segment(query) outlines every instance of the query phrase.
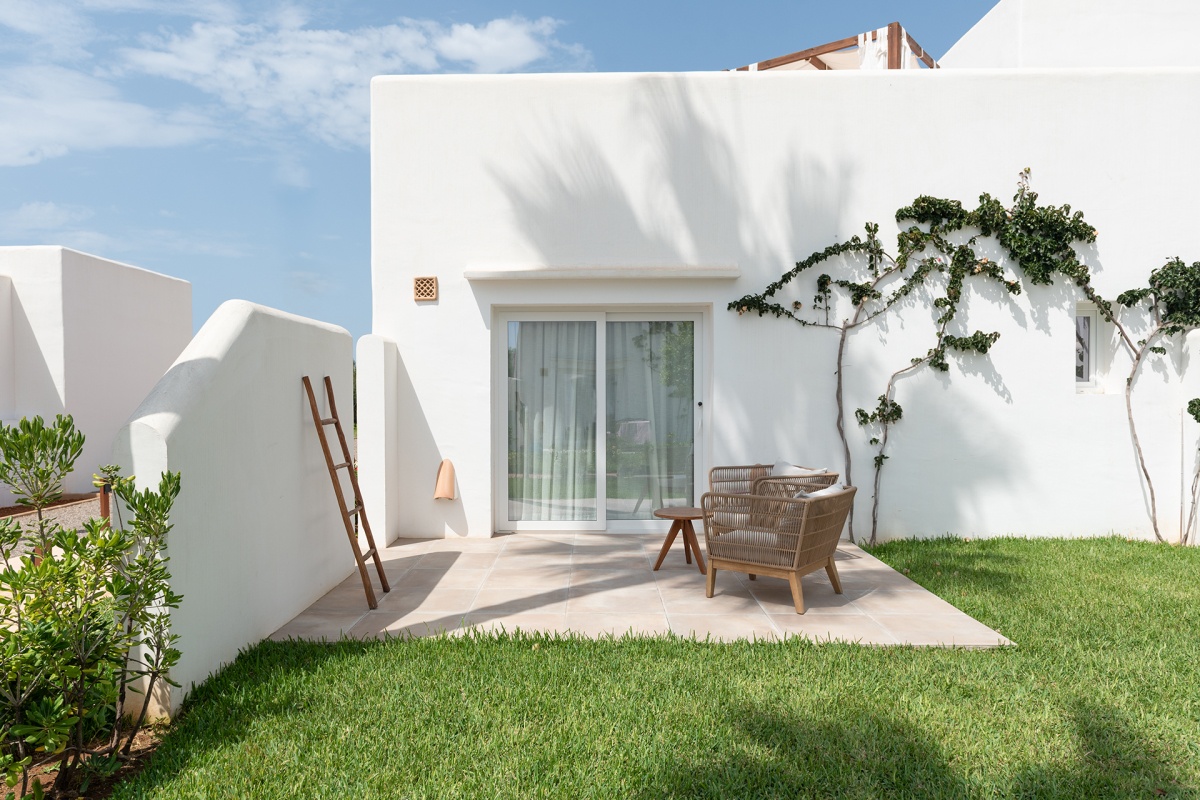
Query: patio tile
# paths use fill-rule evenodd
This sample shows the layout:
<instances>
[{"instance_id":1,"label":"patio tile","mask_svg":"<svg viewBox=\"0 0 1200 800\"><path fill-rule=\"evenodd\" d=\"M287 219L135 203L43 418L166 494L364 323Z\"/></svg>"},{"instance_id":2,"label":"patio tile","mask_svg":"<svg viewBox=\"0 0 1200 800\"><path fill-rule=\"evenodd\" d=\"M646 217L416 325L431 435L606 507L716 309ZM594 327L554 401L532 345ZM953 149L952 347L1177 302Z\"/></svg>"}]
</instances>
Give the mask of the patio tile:
<instances>
[{"instance_id":1,"label":"patio tile","mask_svg":"<svg viewBox=\"0 0 1200 800\"><path fill-rule=\"evenodd\" d=\"M742 614L765 613L758 601L748 592L729 591L725 592L717 591L712 598L706 598L703 587L696 591L686 592L673 590L662 591L663 603L666 610L671 615L681 614L686 615Z\"/></svg>"},{"instance_id":2,"label":"patio tile","mask_svg":"<svg viewBox=\"0 0 1200 800\"><path fill-rule=\"evenodd\" d=\"M416 540L403 538L394 540L387 548L388 551L400 551L407 555L423 555L435 553L496 553L503 549L503 543L493 539L486 539L462 537Z\"/></svg>"},{"instance_id":3,"label":"patio tile","mask_svg":"<svg viewBox=\"0 0 1200 800\"><path fill-rule=\"evenodd\" d=\"M813 585L802 579L803 597L806 611L814 611L825 614L864 614L862 610L854 605L854 600L865 595L866 590L845 590L843 594L836 594L828 583L821 585ZM768 614L796 613L789 585L785 580L760 579L749 583L749 590Z\"/></svg>"},{"instance_id":4,"label":"patio tile","mask_svg":"<svg viewBox=\"0 0 1200 800\"><path fill-rule=\"evenodd\" d=\"M523 540L508 543L498 555L502 558L508 558L518 556L535 556L542 557L548 560L569 560L574 548L573 544L547 540Z\"/></svg>"},{"instance_id":5,"label":"patio tile","mask_svg":"<svg viewBox=\"0 0 1200 800\"><path fill-rule=\"evenodd\" d=\"M560 586L564 588L570 583L571 570L568 565L547 564L531 567L522 567L510 569L502 564L489 571L483 585L487 588L534 586Z\"/></svg>"},{"instance_id":6,"label":"patio tile","mask_svg":"<svg viewBox=\"0 0 1200 800\"><path fill-rule=\"evenodd\" d=\"M675 590L690 591L700 591L700 596L704 597L704 576L693 568L691 571L679 570L661 570L649 573L654 577L654 582L659 591ZM737 582L726 582L726 588L731 589L741 584ZM726 577L723 572L720 578Z\"/></svg>"},{"instance_id":7,"label":"patio tile","mask_svg":"<svg viewBox=\"0 0 1200 800\"><path fill-rule=\"evenodd\" d=\"M779 633L765 613L753 614L725 614L715 615L681 614L669 613L668 619L674 632L682 636L696 638L702 640L709 638L722 641L732 641L740 639L754 639L758 640L779 638Z\"/></svg>"},{"instance_id":8,"label":"patio tile","mask_svg":"<svg viewBox=\"0 0 1200 800\"><path fill-rule=\"evenodd\" d=\"M273 633L269 638L275 641L281 641L292 638L316 641L337 641L350 631L357 622L366 614L365 610L362 614L324 613L307 610Z\"/></svg>"},{"instance_id":9,"label":"patio tile","mask_svg":"<svg viewBox=\"0 0 1200 800\"><path fill-rule=\"evenodd\" d=\"M551 613L565 613L568 594L566 588L547 588L534 585L523 588L484 589L479 592L471 606L471 611L484 611L489 613L510 614L526 612Z\"/></svg>"},{"instance_id":10,"label":"patio tile","mask_svg":"<svg viewBox=\"0 0 1200 800\"><path fill-rule=\"evenodd\" d=\"M364 613L369 608L364 590L359 575L355 574L352 582L345 582L321 597L310 606L309 610L315 613L340 614L349 614L354 615ZM377 579L373 579L372 583L377 599L383 594Z\"/></svg>"},{"instance_id":11,"label":"patio tile","mask_svg":"<svg viewBox=\"0 0 1200 800\"><path fill-rule=\"evenodd\" d=\"M378 610L390 613L406 613L414 611L458 613L462 613L468 610L478 591L474 589L457 589L437 587L430 588L420 587L399 587L394 589L380 600Z\"/></svg>"},{"instance_id":12,"label":"patio tile","mask_svg":"<svg viewBox=\"0 0 1200 800\"><path fill-rule=\"evenodd\" d=\"M567 611L565 625L570 631L589 637L605 636L610 635L619 638L626 634L641 635L651 634L657 635L670 633L670 627L665 613L621 613L617 614L605 613L572 612Z\"/></svg>"},{"instance_id":13,"label":"patio tile","mask_svg":"<svg viewBox=\"0 0 1200 800\"><path fill-rule=\"evenodd\" d=\"M876 621L903 644L930 646L934 645L968 647L990 647L1013 644L1010 640L970 617L960 614L919 614L908 616L891 616L875 617Z\"/></svg>"},{"instance_id":14,"label":"patio tile","mask_svg":"<svg viewBox=\"0 0 1200 800\"><path fill-rule=\"evenodd\" d=\"M407 571L398 581L393 581L393 586L432 588L479 589L490 572L488 569L472 568L460 568L456 566L448 568L419 568Z\"/></svg>"},{"instance_id":15,"label":"patio tile","mask_svg":"<svg viewBox=\"0 0 1200 800\"><path fill-rule=\"evenodd\" d=\"M599 612L603 613L622 612L656 612L663 609L661 596L655 588L642 586L628 587L598 583L571 587L567 602L567 612Z\"/></svg>"},{"instance_id":16,"label":"patio tile","mask_svg":"<svg viewBox=\"0 0 1200 800\"><path fill-rule=\"evenodd\" d=\"M498 614L482 612L472 612L464 617L464 627L469 627L481 632L491 632L503 630L509 632L520 630L526 632L543 632L547 633L562 632L565 628L565 613L535 612L507 614Z\"/></svg>"},{"instance_id":17,"label":"patio tile","mask_svg":"<svg viewBox=\"0 0 1200 800\"><path fill-rule=\"evenodd\" d=\"M1008 644L1005 639L853 545L841 544L836 557L846 593L837 596L823 571L802 578L807 614L796 615L787 581L764 577L752 582L743 573L720 571L714 599L705 598L705 577L683 559L679 540L658 572L650 569L662 543L662 534L620 536L546 532L477 539L398 540L381 553L393 588L387 595L378 591L379 609L368 612L360 578L352 567L344 581L272 635L276 638L294 637L335 640L342 636L425 635L440 632L463 636L465 624L476 623L479 630L571 631L586 636L668 632L725 640L803 635L820 641L837 640L879 644L982 647Z\"/></svg>"},{"instance_id":18,"label":"patio tile","mask_svg":"<svg viewBox=\"0 0 1200 800\"><path fill-rule=\"evenodd\" d=\"M894 634L874 619L861 614L823 614L810 611L803 615L795 614L794 607L790 614L772 614L769 619L786 635L800 635L817 642L838 641L866 644L896 644L900 642Z\"/></svg>"},{"instance_id":19,"label":"patio tile","mask_svg":"<svg viewBox=\"0 0 1200 800\"><path fill-rule=\"evenodd\" d=\"M443 568L476 569L485 569L493 566L497 559L497 553L480 553L449 551L439 551L423 555L416 563L415 568L420 569Z\"/></svg>"},{"instance_id":20,"label":"patio tile","mask_svg":"<svg viewBox=\"0 0 1200 800\"><path fill-rule=\"evenodd\" d=\"M430 551L435 542L440 543L441 539L415 538L402 538L396 539L389 543L381 550L380 555L383 560L423 554Z\"/></svg>"},{"instance_id":21,"label":"patio tile","mask_svg":"<svg viewBox=\"0 0 1200 800\"><path fill-rule=\"evenodd\" d=\"M592 553L580 554L576 552L570 560L571 568L578 570L624 570L630 572L650 572L650 567L644 557L637 553Z\"/></svg>"},{"instance_id":22,"label":"patio tile","mask_svg":"<svg viewBox=\"0 0 1200 800\"><path fill-rule=\"evenodd\" d=\"M527 539L551 541L565 543L574 543L578 535L573 532L527 532L519 534L514 534L513 538L519 537ZM504 540L510 537L496 537Z\"/></svg>"},{"instance_id":23,"label":"patio tile","mask_svg":"<svg viewBox=\"0 0 1200 800\"><path fill-rule=\"evenodd\" d=\"M399 616L376 612L369 614L348 631L348 637L364 639L402 636L421 637L431 636L458 631L462 626L462 618L448 614L432 612L412 612Z\"/></svg>"},{"instance_id":24,"label":"patio tile","mask_svg":"<svg viewBox=\"0 0 1200 800\"><path fill-rule=\"evenodd\" d=\"M853 601L854 605L865 613L878 617L888 615L941 614L962 613L951 604L939 597L922 589L910 590L884 589L872 589Z\"/></svg>"},{"instance_id":25,"label":"patio tile","mask_svg":"<svg viewBox=\"0 0 1200 800\"><path fill-rule=\"evenodd\" d=\"M493 563L494 568L498 570L523 570L534 569L549 565L555 565L570 566L570 555L550 556L520 553L514 554L500 553Z\"/></svg>"}]
</instances>

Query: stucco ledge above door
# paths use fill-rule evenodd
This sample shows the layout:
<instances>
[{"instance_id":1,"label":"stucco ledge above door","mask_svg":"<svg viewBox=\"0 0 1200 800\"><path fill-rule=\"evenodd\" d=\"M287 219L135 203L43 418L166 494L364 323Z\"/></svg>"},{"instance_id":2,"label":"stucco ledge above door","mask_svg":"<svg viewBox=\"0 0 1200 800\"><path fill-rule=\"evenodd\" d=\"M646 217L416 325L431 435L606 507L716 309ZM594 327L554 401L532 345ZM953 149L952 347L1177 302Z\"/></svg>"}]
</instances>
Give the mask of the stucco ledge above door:
<instances>
[{"instance_id":1,"label":"stucco ledge above door","mask_svg":"<svg viewBox=\"0 0 1200 800\"><path fill-rule=\"evenodd\" d=\"M560 280L567 279L588 280L635 279L644 280L735 280L741 276L741 269L736 265L683 265L591 266L587 265L565 266L538 264L482 264L468 266L463 275L469 281Z\"/></svg>"}]
</instances>

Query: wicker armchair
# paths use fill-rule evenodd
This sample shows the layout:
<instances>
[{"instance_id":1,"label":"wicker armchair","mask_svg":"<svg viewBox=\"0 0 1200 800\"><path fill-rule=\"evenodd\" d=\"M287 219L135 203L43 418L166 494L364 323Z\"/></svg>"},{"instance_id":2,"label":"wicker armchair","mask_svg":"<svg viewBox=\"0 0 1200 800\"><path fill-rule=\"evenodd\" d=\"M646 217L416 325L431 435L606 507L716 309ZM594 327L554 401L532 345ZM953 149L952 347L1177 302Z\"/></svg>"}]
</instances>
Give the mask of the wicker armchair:
<instances>
[{"instance_id":1,"label":"wicker armchair","mask_svg":"<svg viewBox=\"0 0 1200 800\"><path fill-rule=\"evenodd\" d=\"M804 476L773 476L773 465L756 464L752 465L718 466L711 469L709 475L709 491L714 493L735 494L748 494L755 493L755 487L758 481L769 478L800 482L806 486L816 489L831 485L836 482L839 476L836 471ZM806 467L800 469L812 469Z\"/></svg>"},{"instance_id":2,"label":"wicker armchair","mask_svg":"<svg viewBox=\"0 0 1200 800\"><path fill-rule=\"evenodd\" d=\"M747 572L753 580L758 575L786 578L789 582L797 614L805 613L800 577L824 567L836 593L841 594L842 589L833 556L856 492L856 487L845 487L842 491L821 497L793 498L798 485L780 479L758 483L758 494L707 493L702 498L706 544L709 558L705 596L713 597L717 569Z\"/></svg>"}]
</instances>

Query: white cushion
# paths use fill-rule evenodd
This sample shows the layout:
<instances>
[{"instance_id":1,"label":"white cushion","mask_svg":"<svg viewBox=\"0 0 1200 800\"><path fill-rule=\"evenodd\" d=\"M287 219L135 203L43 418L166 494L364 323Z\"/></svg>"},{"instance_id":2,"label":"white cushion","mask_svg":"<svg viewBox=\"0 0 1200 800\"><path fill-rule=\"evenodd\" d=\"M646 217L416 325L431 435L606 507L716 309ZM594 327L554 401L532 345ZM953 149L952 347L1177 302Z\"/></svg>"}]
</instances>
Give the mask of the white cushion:
<instances>
[{"instance_id":1,"label":"white cushion","mask_svg":"<svg viewBox=\"0 0 1200 800\"><path fill-rule=\"evenodd\" d=\"M839 494L847 488L841 484L834 484L827 487L812 492L800 491L793 496L796 498L816 498Z\"/></svg>"},{"instance_id":2,"label":"white cushion","mask_svg":"<svg viewBox=\"0 0 1200 800\"><path fill-rule=\"evenodd\" d=\"M827 468L810 469L796 466L785 460L779 460L772 466L771 477L788 476L803 476L824 474L828 472Z\"/></svg>"}]
</instances>

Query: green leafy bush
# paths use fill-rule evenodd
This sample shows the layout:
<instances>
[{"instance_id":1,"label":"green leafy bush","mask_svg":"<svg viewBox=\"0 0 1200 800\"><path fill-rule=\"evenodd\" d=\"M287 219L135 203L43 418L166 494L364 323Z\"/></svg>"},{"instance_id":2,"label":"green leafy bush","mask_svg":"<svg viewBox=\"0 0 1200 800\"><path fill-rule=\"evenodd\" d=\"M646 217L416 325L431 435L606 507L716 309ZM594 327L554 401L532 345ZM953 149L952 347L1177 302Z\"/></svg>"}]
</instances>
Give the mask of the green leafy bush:
<instances>
[{"instance_id":1,"label":"green leafy bush","mask_svg":"<svg viewBox=\"0 0 1200 800\"><path fill-rule=\"evenodd\" d=\"M104 467L97 484L111 490L131 513L129 528L116 524L104 519L91 519L81 531L69 530L48 518L44 510L62 496L62 485L80 455L84 439L69 416L60 416L49 426L39 416L12 427L0 426L0 480L12 489L17 503L37 512L23 524L9 518L0 521L0 686L0 768L10 789L20 782L22 794L29 790L29 769L41 763L58 761L57 791L74 785L78 776L83 789L92 772L115 771L145 719L156 683L169 680L168 671L178 660L177 637L170 632L168 611L178 607L182 598L171 591L165 548L171 506L180 489L179 473L164 473L156 490L136 491L132 478L121 477L116 467ZM127 701L135 682L144 696L135 716Z\"/></svg>"}]
</instances>

